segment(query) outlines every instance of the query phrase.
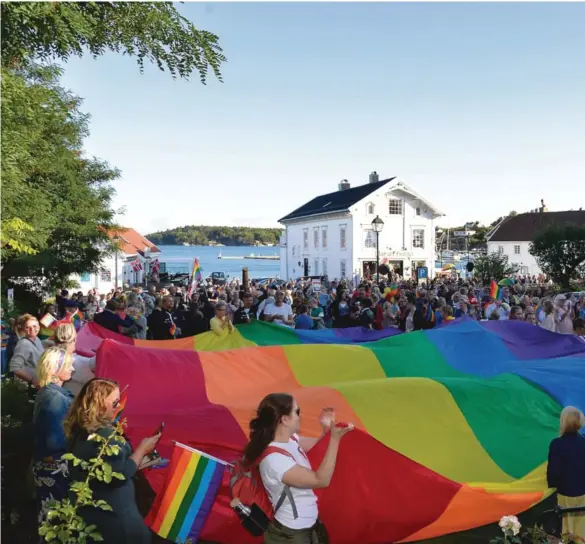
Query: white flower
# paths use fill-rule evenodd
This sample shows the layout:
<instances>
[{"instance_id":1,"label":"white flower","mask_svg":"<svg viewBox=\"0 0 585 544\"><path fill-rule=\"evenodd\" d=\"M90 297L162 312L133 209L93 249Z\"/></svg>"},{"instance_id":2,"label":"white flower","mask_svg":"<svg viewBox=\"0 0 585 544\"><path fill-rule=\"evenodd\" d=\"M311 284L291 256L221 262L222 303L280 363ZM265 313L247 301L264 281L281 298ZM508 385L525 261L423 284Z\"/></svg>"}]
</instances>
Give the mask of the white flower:
<instances>
[{"instance_id":1,"label":"white flower","mask_svg":"<svg viewBox=\"0 0 585 544\"><path fill-rule=\"evenodd\" d=\"M521 524L516 516L504 516L499 520L499 525L502 530L505 534L510 535L510 534L515 536L519 534L521 528Z\"/></svg>"}]
</instances>

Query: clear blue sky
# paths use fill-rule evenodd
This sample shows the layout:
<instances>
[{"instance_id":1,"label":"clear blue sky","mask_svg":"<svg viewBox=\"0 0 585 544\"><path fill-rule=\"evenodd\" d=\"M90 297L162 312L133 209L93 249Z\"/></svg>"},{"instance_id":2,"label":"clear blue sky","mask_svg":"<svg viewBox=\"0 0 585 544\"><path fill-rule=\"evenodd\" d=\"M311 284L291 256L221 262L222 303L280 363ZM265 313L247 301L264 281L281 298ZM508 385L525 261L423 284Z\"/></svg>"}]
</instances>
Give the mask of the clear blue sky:
<instances>
[{"instance_id":1,"label":"clear blue sky","mask_svg":"<svg viewBox=\"0 0 585 544\"><path fill-rule=\"evenodd\" d=\"M73 59L67 64L63 83L85 99L84 108L92 117L88 151L120 168L123 174L117 184L116 206L127 210L119 221L144 233L186 224L279 226L276 220L316 195L334 190L343 177L355 186L366 182L369 172L376 169L382 177L399 176L447 213L446 225L477 219L488 223L511 210L528 211L544 199L551 210L577 209L585 203L585 3L512 4L498 3L441 4L351 3L192 3L179 6L179 10L201 28L218 33L227 58L223 85L212 79L203 87L195 76L191 82L175 81L149 64L142 76L133 59L110 53L98 59Z\"/></svg>"}]
</instances>

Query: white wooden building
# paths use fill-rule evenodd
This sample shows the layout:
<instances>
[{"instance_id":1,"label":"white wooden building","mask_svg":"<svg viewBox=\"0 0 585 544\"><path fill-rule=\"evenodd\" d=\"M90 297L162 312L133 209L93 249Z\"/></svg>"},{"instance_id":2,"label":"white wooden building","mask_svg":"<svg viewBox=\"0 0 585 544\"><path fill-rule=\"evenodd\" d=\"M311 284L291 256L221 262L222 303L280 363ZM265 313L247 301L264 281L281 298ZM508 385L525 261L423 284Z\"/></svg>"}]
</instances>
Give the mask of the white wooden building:
<instances>
[{"instance_id":1,"label":"white wooden building","mask_svg":"<svg viewBox=\"0 0 585 544\"><path fill-rule=\"evenodd\" d=\"M433 277L435 270L435 223L437 218L444 215L438 208L397 177L381 180L375 171L369 177L369 182L352 188L346 179L340 183L337 191L316 197L279 220L285 226L280 245L280 273L282 278L293 279L298 277L326 275L331 279L371 277L375 273L376 259L376 234L372 227L372 220L378 216L385 223L379 237L380 264L386 264L402 277L413 278L417 267L428 267L429 277Z\"/></svg>"},{"instance_id":2,"label":"white wooden building","mask_svg":"<svg viewBox=\"0 0 585 544\"><path fill-rule=\"evenodd\" d=\"M585 210L571 211L548 212L544 206L538 211L534 211L504 218L487 236L488 253L496 252L508 256L508 263L514 267L515 272L522 275L537 275L542 272L535 259L528 251L531 243L539 232L554 225L560 225L570 223L585 226Z\"/></svg>"},{"instance_id":3,"label":"white wooden building","mask_svg":"<svg viewBox=\"0 0 585 544\"><path fill-rule=\"evenodd\" d=\"M153 260L158 259L161 253L159 248L135 230L130 228L124 228L119 231L107 233L111 239L117 239L120 250L102 261L99 273L89 273L71 276L80 284L80 290L86 293L91 289L96 289L100 294L108 292L117 286L121 287L125 284L133 285L142 283L146 275L150 270L150 264ZM134 270L132 263L138 261L140 265L139 270Z\"/></svg>"}]
</instances>

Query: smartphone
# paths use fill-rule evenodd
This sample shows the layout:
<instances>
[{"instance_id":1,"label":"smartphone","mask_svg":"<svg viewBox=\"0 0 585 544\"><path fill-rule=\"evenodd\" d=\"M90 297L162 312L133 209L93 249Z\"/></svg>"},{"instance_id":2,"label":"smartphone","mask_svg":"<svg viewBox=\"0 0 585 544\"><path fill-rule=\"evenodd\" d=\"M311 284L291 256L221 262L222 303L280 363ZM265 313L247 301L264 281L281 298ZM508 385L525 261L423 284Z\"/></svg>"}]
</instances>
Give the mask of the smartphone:
<instances>
[{"instance_id":1,"label":"smartphone","mask_svg":"<svg viewBox=\"0 0 585 544\"><path fill-rule=\"evenodd\" d=\"M161 434L163 433L165 424L163 420L160 425L155 431L153 434L153 436L155 436L160 433Z\"/></svg>"}]
</instances>

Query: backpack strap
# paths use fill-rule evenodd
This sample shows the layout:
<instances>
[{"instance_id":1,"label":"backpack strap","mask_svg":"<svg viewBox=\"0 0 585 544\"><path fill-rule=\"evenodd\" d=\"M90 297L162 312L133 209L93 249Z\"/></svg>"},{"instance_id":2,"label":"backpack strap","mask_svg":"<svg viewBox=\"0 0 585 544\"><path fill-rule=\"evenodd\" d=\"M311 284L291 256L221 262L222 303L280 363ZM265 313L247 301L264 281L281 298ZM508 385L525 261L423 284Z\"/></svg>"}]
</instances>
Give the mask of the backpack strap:
<instances>
[{"instance_id":1,"label":"backpack strap","mask_svg":"<svg viewBox=\"0 0 585 544\"><path fill-rule=\"evenodd\" d=\"M294 498L289 486L285 485L284 486L283 490L274 508L274 515L280 509L286 499L290 502L293 513L293 517L296 521L298 517L298 512ZM261 455L257 462L258 466L264 458L273 453L278 453L290 458L296 462L296 460L292 454L286 450L275 446L268 446ZM292 437L294 441L298 443L297 438Z\"/></svg>"}]
</instances>

